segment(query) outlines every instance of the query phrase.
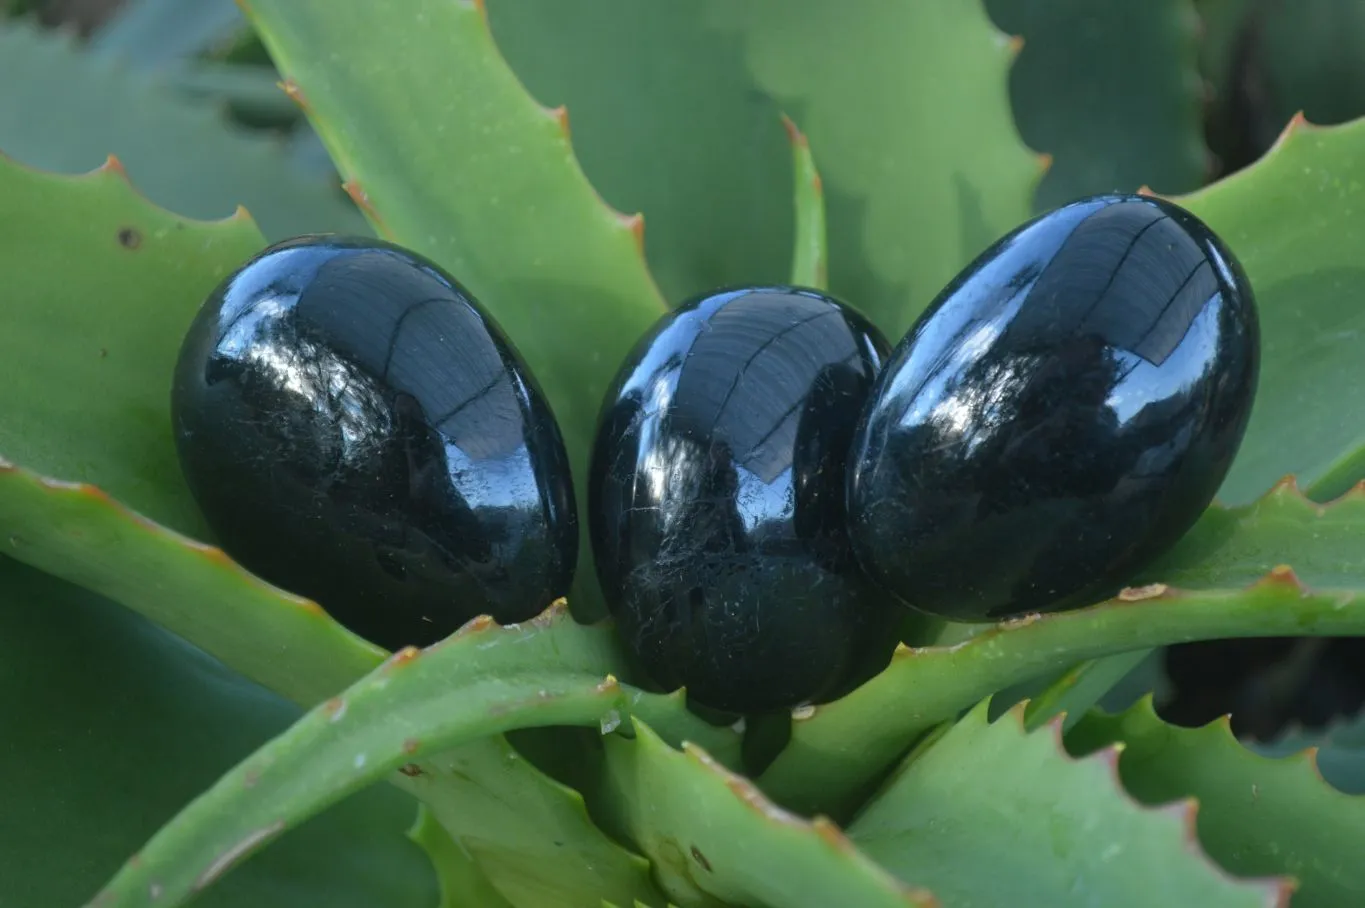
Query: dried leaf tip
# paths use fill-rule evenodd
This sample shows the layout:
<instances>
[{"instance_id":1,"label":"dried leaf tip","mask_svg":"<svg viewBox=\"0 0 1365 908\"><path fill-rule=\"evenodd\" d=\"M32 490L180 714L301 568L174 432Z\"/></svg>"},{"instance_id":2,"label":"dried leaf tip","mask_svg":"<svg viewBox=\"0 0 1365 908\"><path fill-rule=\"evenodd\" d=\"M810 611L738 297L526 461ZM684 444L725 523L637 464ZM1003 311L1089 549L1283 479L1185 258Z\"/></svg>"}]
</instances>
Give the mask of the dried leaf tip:
<instances>
[{"instance_id":1,"label":"dried leaf tip","mask_svg":"<svg viewBox=\"0 0 1365 908\"><path fill-rule=\"evenodd\" d=\"M543 108L548 116L554 120L561 131L566 142L572 142L572 136L567 106L561 104L553 108Z\"/></svg>"},{"instance_id":2,"label":"dried leaf tip","mask_svg":"<svg viewBox=\"0 0 1365 908\"><path fill-rule=\"evenodd\" d=\"M781 113L780 118L788 137L790 143L796 146L808 146L808 140L795 123L786 113Z\"/></svg>"},{"instance_id":3,"label":"dried leaf tip","mask_svg":"<svg viewBox=\"0 0 1365 908\"><path fill-rule=\"evenodd\" d=\"M628 230L632 233L638 251L642 256L644 253L644 232L645 226L643 214L639 213L628 215L619 212L615 212L618 221Z\"/></svg>"}]
</instances>

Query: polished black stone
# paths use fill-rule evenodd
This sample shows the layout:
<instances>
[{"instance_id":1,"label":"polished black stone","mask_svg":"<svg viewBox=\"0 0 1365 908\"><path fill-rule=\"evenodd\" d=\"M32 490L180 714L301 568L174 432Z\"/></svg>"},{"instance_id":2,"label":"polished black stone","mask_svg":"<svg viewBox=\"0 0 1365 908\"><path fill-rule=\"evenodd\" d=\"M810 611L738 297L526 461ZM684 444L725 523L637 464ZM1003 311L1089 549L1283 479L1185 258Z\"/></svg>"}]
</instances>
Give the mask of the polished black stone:
<instances>
[{"instance_id":1,"label":"polished black stone","mask_svg":"<svg viewBox=\"0 0 1365 908\"><path fill-rule=\"evenodd\" d=\"M981 620L1074 607L1110 594L1187 530L1213 497L1230 467L1248 421L1258 377L1259 331L1251 286L1230 251L1194 216L1172 204L1140 196L1102 196L1073 203L1026 224L987 250L944 290L896 348L880 377L854 444L849 480L851 534L859 561L880 583L920 610L957 620Z\"/></svg>"},{"instance_id":2,"label":"polished black stone","mask_svg":"<svg viewBox=\"0 0 1365 908\"><path fill-rule=\"evenodd\" d=\"M538 387L514 348L466 290L432 263L390 243L343 237L302 237L272 246L224 281L209 297L186 336L176 370L172 402L175 438L188 485L225 550L249 569L280 587L316 600L341 623L381 646L429 645L481 613L503 622L529 619L568 591L577 554L577 521L570 475L559 429Z\"/></svg>"},{"instance_id":3,"label":"polished black stone","mask_svg":"<svg viewBox=\"0 0 1365 908\"><path fill-rule=\"evenodd\" d=\"M656 683L669 690L685 685L693 702L715 709L749 713L814 702L842 693L891 638L887 623L904 609L872 586L857 568L846 538L843 468L857 418L889 345L868 322L846 307L813 291L776 287L723 291L688 303L663 318L633 350L605 401L592 463L589 514L598 574L622 639Z\"/></svg>"}]
</instances>

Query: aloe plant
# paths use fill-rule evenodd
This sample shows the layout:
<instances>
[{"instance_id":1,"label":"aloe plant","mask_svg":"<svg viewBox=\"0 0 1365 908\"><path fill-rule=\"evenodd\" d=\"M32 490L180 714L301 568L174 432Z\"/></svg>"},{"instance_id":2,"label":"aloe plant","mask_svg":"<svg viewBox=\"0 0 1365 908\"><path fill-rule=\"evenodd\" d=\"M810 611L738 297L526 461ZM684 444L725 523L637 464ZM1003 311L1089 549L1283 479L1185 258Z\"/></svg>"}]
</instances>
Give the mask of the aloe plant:
<instances>
[{"instance_id":1,"label":"aloe plant","mask_svg":"<svg viewBox=\"0 0 1365 908\"><path fill-rule=\"evenodd\" d=\"M1365 410L1356 323L1365 280L1365 123L1358 92L1320 75L1301 42L1264 39L1269 4L1248 0L933 3L691 0L676 3L257 0L184 5L138 0L84 45L17 18L0 19L0 267L5 283L0 359L0 905L509 906L1255 905L1356 906L1365 894L1365 756L1358 721L1252 746L1223 720L1195 729L1165 723L1137 666L1158 647L1227 637L1365 636ZM1256 289L1264 332L1261 388L1246 441L1217 501L1181 542L1114 599L1069 613L984 627L922 622L877 677L835 702L733 727L699 718L680 693L652 693L617 647L586 559L571 596L531 622L503 628L481 618L432 648L388 653L343 630L316 604L254 577L217 548L180 475L169 430L169 384L179 342L205 294L268 241L304 231L370 232L426 254L465 282L512 336L551 397L580 486L601 395L631 344L671 303L722 284L786 281L831 289L897 338L956 270L1032 213L1086 193L1146 186L1191 208L1235 249ZM1251 162L1235 160L1234 113L1238 54L1259 39L1276 91L1277 141ZM1362 21L1321 0L1290 29L1361 36ZM1337 125L1310 126L1299 109L1319 109Z\"/></svg>"}]
</instances>

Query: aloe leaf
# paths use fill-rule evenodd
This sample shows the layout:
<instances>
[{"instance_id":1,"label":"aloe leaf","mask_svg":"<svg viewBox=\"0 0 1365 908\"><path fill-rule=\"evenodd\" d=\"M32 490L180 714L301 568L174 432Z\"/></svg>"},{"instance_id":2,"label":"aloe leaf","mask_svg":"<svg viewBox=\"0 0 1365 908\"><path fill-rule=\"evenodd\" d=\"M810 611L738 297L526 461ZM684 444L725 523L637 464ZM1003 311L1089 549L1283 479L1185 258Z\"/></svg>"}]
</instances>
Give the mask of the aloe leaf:
<instances>
[{"instance_id":1,"label":"aloe leaf","mask_svg":"<svg viewBox=\"0 0 1365 908\"><path fill-rule=\"evenodd\" d=\"M1051 156L1052 164L1035 195L1035 209L1045 211L1088 194L1136 190L1145 184L1166 192L1186 192L1202 186L1209 164L1202 134L1202 88L1197 71L1198 23L1192 0L1116 0L1098 5L1082 0L986 0L985 6L999 29L1023 37L1023 48L1010 74L1010 95L1020 134L1028 145Z\"/></svg>"},{"instance_id":2,"label":"aloe leaf","mask_svg":"<svg viewBox=\"0 0 1365 908\"><path fill-rule=\"evenodd\" d=\"M1365 827L1365 798L1348 796L1331 788L1318 773L1312 753L1303 752L1273 760L1253 753L1236 740L1226 717L1194 730L1168 725L1158 717L1148 697L1120 715L1090 714L1077 726L1067 740L1068 749L1081 754L1119 743L1118 771L1124 785L1143 804L1162 804L1181 798L1195 798L1200 806L1197 828L1204 849L1231 872L1243 876L1291 874L1299 884L1293 900L1294 908L1349 908L1365 901L1365 870L1359 859L1360 830Z\"/></svg>"},{"instance_id":3,"label":"aloe leaf","mask_svg":"<svg viewBox=\"0 0 1365 908\"><path fill-rule=\"evenodd\" d=\"M79 906L156 829L236 761L299 717L299 708L224 668L197 649L116 604L0 556L0 806L0 903L9 906ZM351 797L283 837L274 849L203 899L204 908L297 908L301 891L330 908L432 908L436 885L429 863L404 835L415 802L389 785Z\"/></svg>"},{"instance_id":4,"label":"aloe leaf","mask_svg":"<svg viewBox=\"0 0 1365 908\"><path fill-rule=\"evenodd\" d=\"M218 110L186 98L171 86L116 60L85 54L70 39L23 24L0 22L0 83L6 86L0 105L0 152L31 166L68 173L81 173L99 165L109 155L116 155L149 199L191 218L222 218L244 204L271 239L314 231L368 232L364 220L336 184L335 175L325 176L293 166L277 142L230 126ZM101 283L99 292L113 312L129 304L128 299ZM61 243L40 246L39 274L45 262L64 253ZM24 223L6 216L3 236L26 229ZM74 280L79 276L62 257L64 277ZM175 301L189 308L200 301L189 298ZM98 280L98 273L89 268L91 282Z\"/></svg>"},{"instance_id":5,"label":"aloe leaf","mask_svg":"<svg viewBox=\"0 0 1365 908\"><path fill-rule=\"evenodd\" d=\"M198 0L190 4L179 0L126 0L111 20L92 36L88 45L92 52L129 61L131 65L147 68L160 68L170 63L203 53L216 43L228 38L244 24L241 15L232 0Z\"/></svg>"},{"instance_id":6,"label":"aloe leaf","mask_svg":"<svg viewBox=\"0 0 1365 908\"><path fill-rule=\"evenodd\" d=\"M902 886L855 849L829 820L807 821L779 809L745 778L732 774L695 745L685 744L681 753L665 745L643 721L634 721L634 738L611 736L604 740L609 768L610 808L653 862L659 880L671 899L683 906L710 906L718 903L793 908L853 904L868 908L937 905L928 891Z\"/></svg>"},{"instance_id":7,"label":"aloe leaf","mask_svg":"<svg viewBox=\"0 0 1365 908\"><path fill-rule=\"evenodd\" d=\"M1277 908L1293 890L1288 880L1233 880L1201 853L1194 836L1195 817L1204 818L1192 800L1159 811L1140 807L1119 786L1115 767L1120 751L1115 747L1076 761L1063 750L1059 721L1049 729L1026 732L1023 705L991 724L984 701L933 743L907 759L849 828L849 837L865 853L906 881L928 886L948 905L1144 906L1149 905L1258 906Z\"/></svg>"},{"instance_id":8,"label":"aloe leaf","mask_svg":"<svg viewBox=\"0 0 1365 908\"><path fill-rule=\"evenodd\" d=\"M1241 261L1255 289L1261 322L1262 361L1259 388L1248 432L1219 498L1232 505L1249 501L1289 473L1309 487L1365 444L1365 398L1322 391L1355 383L1360 376L1357 342L1359 310L1354 301L1365 291L1365 268L1360 267L1358 250L1365 235L1365 179L1359 163L1365 156L1365 119L1334 127L1314 127L1296 118L1271 150L1253 166L1195 193L1174 199L1205 220L1225 239ZM1314 487L1314 497L1333 497L1365 476L1348 477L1337 470L1333 488Z\"/></svg>"},{"instance_id":9,"label":"aloe leaf","mask_svg":"<svg viewBox=\"0 0 1365 908\"><path fill-rule=\"evenodd\" d=\"M575 149L587 174L609 203L623 211L641 211L646 219L645 247L650 266L668 300L674 304L717 287L781 282L788 279L793 228L788 153L776 103L755 87L737 38L709 27L706 2L639 3L634 0L594 0L590 3L565 3L560 0L492 0L486 3L494 37L517 75L542 104L567 106L572 116Z\"/></svg>"},{"instance_id":10,"label":"aloe leaf","mask_svg":"<svg viewBox=\"0 0 1365 908\"><path fill-rule=\"evenodd\" d=\"M792 148L794 181L795 240L792 261L792 284L824 290L828 280L826 230L822 182L807 140L793 121L783 116Z\"/></svg>"},{"instance_id":11,"label":"aloe leaf","mask_svg":"<svg viewBox=\"0 0 1365 908\"><path fill-rule=\"evenodd\" d=\"M1148 657L1149 650L1138 650L1104 658L1085 661L1071 668L1027 703L1024 715L1025 728L1031 732L1060 716L1062 731L1068 730L1077 722L1120 681Z\"/></svg>"},{"instance_id":12,"label":"aloe leaf","mask_svg":"<svg viewBox=\"0 0 1365 908\"><path fill-rule=\"evenodd\" d=\"M577 163L568 137L566 111L544 109L526 92L496 49L481 4L430 0L337 4L329 0L243 0L243 7L362 207L381 234L431 257L472 290L512 338L545 391L565 437L577 489L587 489L587 458L606 385L639 337L666 309L644 260L641 218L620 215L601 200ZM585 618L601 614L589 543L584 538L571 601Z\"/></svg>"},{"instance_id":13,"label":"aloe leaf","mask_svg":"<svg viewBox=\"0 0 1365 908\"><path fill-rule=\"evenodd\" d=\"M596 661L578 646L579 628L561 607L525 624L502 627L481 618L426 651L406 647L349 688L314 708L285 732L242 761L152 837L90 904L177 905L214 882L248 855L334 801L411 764L408 777L421 778L420 760L464 743L518 727L554 725L599 725L647 708L658 697L622 686L614 677L598 674ZM583 895L624 900L655 895L642 862L633 878L616 878L587 861L577 861L544 880L567 902L580 903Z\"/></svg>"},{"instance_id":14,"label":"aloe leaf","mask_svg":"<svg viewBox=\"0 0 1365 908\"><path fill-rule=\"evenodd\" d=\"M1092 659L1183 642L1217 638L1296 635L1365 636L1365 571L1356 550L1365 526L1365 488L1325 506L1309 501L1290 483L1283 483L1256 504L1235 509L1211 508L1165 561L1164 579L1125 589L1116 599L1086 609L1040 617L1032 616L977 630L964 642L921 648L900 647L887 670L845 698L817 709L794 724L791 742L760 779L765 790L778 801L801 812L847 812L865 786L924 731L993 692ZM1308 587L1296 572L1302 563Z\"/></svg>"},{"instance_id":15,"label":"aloe leaf","mask_svg":"<svg viewBox=\"0 0 1365 908\"><path fill-rule=\"evenodd\" d=\"M836 295L861 308L891 337L899 337L952 276L999 236L1026 219L1041 165L1017 137L1009 105L1007 75L1015 51L1010 41L993 27L979 3L893 3L882 0L855 0L834 4L818 0L758 0L740 4L711 0L708 7L717 26L743 37L752 75L804 129L824 179L830 235L830 286Z\"/></svg>"},{"instance_id":16,"label":"aloe leaf","mask_svg":"<svg viewBox=\"0 0 1365 908\"><path fill-rule=\"evenodd\" d=\"M0 332L0 381L7 391L0 401L0 456L73 481L93 481L148 516L187 532L201 532L203 524L181 479L171 436L169 402L172 374L181 339L205 296L224 275L263 245L262 236L243 212L224 221L204 223L177 217L147 202L129 183L117 160L81 178L34 172L0 156L0 270L6 285L5 331Z\"/></svg>"},{"instance_id":17,"label":"aloe leaf","mask_svg":"<svg viewBox=\"0 0 1365 908\"><path fill-rule=\"evenodd\" d=\"M1247 742L1246 746L1255 752L1270 757L1286 757L1311 749L1318 769L1325 780L1337 790L1354 795L1365 795L1365 712L1353 717L1334 721L1322 728L1314 729L1292 728L1272 742Z\"/></svg>"},{"instance_id":18,"label":"aloe leaf","mask_svg":"<svg viewBox=\"0 0 1365 908\"><path fill-rule=\"evenodd\" d=\"M480 908L515 908L493 886L465 850L455 841L424 804L419 810L417 819L409 831L409 837L425 850L437 872L440 889L440 901L434 908L464 908L471 905ZM272 849L268 849L262 856L268 855Z\"/></svg>"}]
</instances>

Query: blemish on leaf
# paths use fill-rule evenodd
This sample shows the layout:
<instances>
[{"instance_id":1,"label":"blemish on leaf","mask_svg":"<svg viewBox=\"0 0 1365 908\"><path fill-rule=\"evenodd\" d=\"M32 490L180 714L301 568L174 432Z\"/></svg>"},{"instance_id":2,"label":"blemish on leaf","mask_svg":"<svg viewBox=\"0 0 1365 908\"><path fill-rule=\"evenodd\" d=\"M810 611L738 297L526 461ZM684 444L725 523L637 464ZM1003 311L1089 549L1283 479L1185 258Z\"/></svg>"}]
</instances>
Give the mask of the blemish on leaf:
<instances>
[{"instance_id":1,"label":"blemish on leaf","mask_svg":"<svg viewBox=\"0 0 1365 908\"><path fill-rule=\"evenodd\" d=\"M403 668L415 662L421 656L421 650L415 646L409 645L402 648L392 655L385 665L386 672L392 672Z\"/></svg>"},{"instance_id":2,"label":"blemish on leaf","mask_svg":"<svg viewBox=\"0 0 1365 908\"><path fill-rule=\"evenodd\" d=\"M408 754L416 753L420 747L420 743L419 739L409 737L404 740L402 746L403 753Z\"/></svg>"},{"instance_id":3,"label":"blemish on leaf","mask_svg":"<svg viewBox=\"0 0 1365 908\"><path fill-rule=\"evenodd\" d=\"M287 78L277 84L291 100L295 102L305 113L308 109L307 101L299 85L291 78Z\"/></svg>"},{"instance_id":4,"label":"blemish on leaf","mask_svg":"<svg viewBox=\"0 0 1365 908\"><path fill-rule=\"evenodd\" d=\"M326 701L323 707L323 711L329 715L331 722L336 722L341 720L347 712L347 701L341 697L333 697Z\"/></svg>"},{"instance_id":5,"label":"blemish on leaf","mask_svg":"<svg viewBox=\"0 0 1365 908\"><path fill-rule=\"evenodd\" d=\"M810 704L806 704L794 708L791 712L792 719L795 721L803 721L811 719L816 713L816 707Z\"/></svg>"},{"instance_id":6,"label":"blemish on leaf","mask_svg":"<svg viewBox=\"0 0 1365 908\"><path fill-rule=\"evenodd\" d=\"M134 250L140 247L142 240L142 235L140 231L131 226L124 226L119 229L117 233L118 242L124 249Z\"/></svg>"},{"instance_id":7,"label":"blemish on leaf","mask_svg":"<svg viewBox=\"0 0 1365 908\"><path fill-rule=\"evenodd\" d=\"M406 776L413 778L424 775L424 771L417 763L408 763L399 768L399 772Z\"/></svg>"},{"instance_id":8,"label":"blemish on leaf","mask_svg":"<svg viewBox=\"0 0 1365 908\"><path fill-rule=\"evenodd\" d=\"M243 780L243 788L253 788L259 781L259 772L255 770L248 770L244 773Z\"/></svg>"},{"instance_id":9,"label":"blemish on leaf","mask_svg":"<svg viewBox=\"0 0 1365 908\"><path fill-rule=\"evenodd\" d=\"M691 856L706 872L712 872L712 867L709 861L695 844L690 849Z\"/></svg>"},{"instance_id":10,"label":"blemish on leaf","mask_svg":"<svg viewBox=\"0 0 1365 908\"><path fill-rule=\"evenodd\" d=\"M217 857L197 878L192 891L200 891L214 882L233 865L252 850L282 831L285 825L283 820L278 820L270 825L254 831Z\"/></svg>"},{"instance_id":11,"label":"blemish on leaf","mask_svg":"<svg viewBox=\"0 0 1365 908\"><path fill-rule=\"evenodd\" d=\"M842 852L849 853L854 852L854 846L834 822L823 816L815 816L811 822L812 828L819 837L829 845Z\"/></svg>"},{"instance_id":12,"label":"blemish on leaf","mask_svg":"<svg viewBox=\"0 0 1365 908\"><path fill-rule=\"evenodd\" d=\"M374 225L381 234L387 237L391 235L386 225L372 203L366 191L354 180L347 180L341 185L346 193Z\"/></svg>"}]
</instances>

